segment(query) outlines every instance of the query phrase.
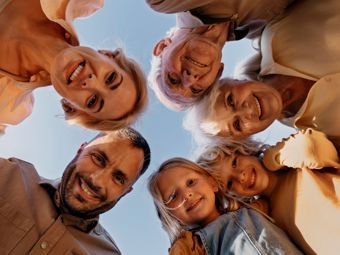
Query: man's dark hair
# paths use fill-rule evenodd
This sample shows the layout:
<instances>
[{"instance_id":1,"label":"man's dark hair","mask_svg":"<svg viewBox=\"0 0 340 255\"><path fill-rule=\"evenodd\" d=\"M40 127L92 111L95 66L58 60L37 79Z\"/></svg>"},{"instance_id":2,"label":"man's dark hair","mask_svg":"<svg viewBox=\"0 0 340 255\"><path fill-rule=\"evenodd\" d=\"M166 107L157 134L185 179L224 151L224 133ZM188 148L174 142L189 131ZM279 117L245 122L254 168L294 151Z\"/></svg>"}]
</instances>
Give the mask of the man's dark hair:
<instances>
[{"instance_id":1,"label":"man's dark hair","mask_svg":"<svg viewBox=\"0 0 340 255\"><path fill-rule=\"evenodd\" d=\"M151 153L150 148L147 142L143 136L137 131L131 127L127 127L116 131L118 133L118 137L128 139L134 147L138 148L143 150L144 156L143 168L140 171L139 177L140 176L145 172L149 165L151 160Z\"/></svg>"}]
</instances>

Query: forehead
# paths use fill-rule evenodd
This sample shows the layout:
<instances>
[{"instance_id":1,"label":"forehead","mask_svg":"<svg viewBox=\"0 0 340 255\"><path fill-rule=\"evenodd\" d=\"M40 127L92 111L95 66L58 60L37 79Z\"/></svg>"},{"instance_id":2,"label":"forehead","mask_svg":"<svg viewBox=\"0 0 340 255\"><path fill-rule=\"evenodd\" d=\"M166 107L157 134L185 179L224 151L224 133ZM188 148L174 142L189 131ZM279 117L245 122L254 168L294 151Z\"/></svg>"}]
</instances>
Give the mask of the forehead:
<instances>
[{"instance_id":1,"label":"forehead","mask_svg":"<svg viewBox=\"0 0 340 255\"><path fill-rule=\"evenodd\" d=\"M177 167L172 167L167 169L160 173L159 177L158 178L158 185L161 192L162 193L166 192L169 189L174 188L178 185L180 185L181 181L185 181L187 177L200 175L199 173L195 171L184 166L175 166Z\"/></svg>"},{"instance_id":2,"label":"forehead","mask_svg":"<svg viewBox=\"0 0 340 255\"><path fill-rule=\"evenodd\" d=\"M116 167L123 168L121 169L129 173L126 174L137 175L142 167L144 160L144 154L142 149L133 146L131 142L127 139L116 137L112 135L106 135L96 139L87 145L84 151L86 152L94 150L102 152L107 156L110 163Z\"/></svg>"}]
</instances>

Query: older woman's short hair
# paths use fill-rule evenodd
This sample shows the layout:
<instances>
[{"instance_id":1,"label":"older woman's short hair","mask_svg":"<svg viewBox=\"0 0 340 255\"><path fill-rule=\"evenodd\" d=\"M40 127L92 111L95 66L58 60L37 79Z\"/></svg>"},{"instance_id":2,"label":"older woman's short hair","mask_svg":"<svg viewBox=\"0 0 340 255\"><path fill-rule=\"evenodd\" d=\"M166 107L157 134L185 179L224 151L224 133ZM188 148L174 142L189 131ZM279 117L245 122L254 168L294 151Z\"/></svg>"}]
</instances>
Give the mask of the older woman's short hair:
<instances>
[{"instance_id":1,"label":"older woman's short hair","mask_svg":"<svg viewBox=\"0 0 340 255\"><path fill-rule=\"evenodd\" d=\"M161 55L157 56L153 55L151 61L151 68L148 77L148 81L150 86L161 103L171 110L182 111L192 106L196 102L201 98L188 98L173 92L169 87L164 81L162 77L162 59ZM166 37L172 37L179 28L177 27L173 27L166 33Z\"/></svg>"},{"instance_id":2,"label":"older woman's short hair","mask_svg":"<svg viewBox=\"0 0 340 255\"><path fill-rule=\"evenodd\" d=\"M65 100L61 101L64 111L65 115L65 119L71 124L77 124L85 127L91 129L102 131L107 131L116 130L127 126L133 123L146 107L148 100L146 80L145 76L140 66L136 61L132 59L127 57L124 53L122 49L118 48L112 53L118 65L128 73L132 78L134 82L136 89L137 93L137 98L133 107L131 111L127 113L123 116L118 119L112 120L101 120L89 115L85 112L78 110L71 109Z\"/></svg>"},{"instance_id":3,"label":"older woman's short hair","mask_svg":"<svg viewBox=\"0 0 340 255\"><path fill-rule=\"evenodd\" d=\"M189 229L182 224L179 220L172 215L170 211L165 205L162 198L158 185L158 179L161 173L169 169L176 167L181 167L189 169L203 175L212 176L209 172L197 164L189 160L182 158L176 157L178 158L173 158L166 161L159 167L157 171L152 174L149 178L148 187L150 194L152 195L158 216L161 220L163 229L167 232L172 243L179 236L182 231ZM219 211L222 212L224 211L224 196L221 185L219 186L219 190L216 194L216 206Z\"/></svg>"}]
</instances>

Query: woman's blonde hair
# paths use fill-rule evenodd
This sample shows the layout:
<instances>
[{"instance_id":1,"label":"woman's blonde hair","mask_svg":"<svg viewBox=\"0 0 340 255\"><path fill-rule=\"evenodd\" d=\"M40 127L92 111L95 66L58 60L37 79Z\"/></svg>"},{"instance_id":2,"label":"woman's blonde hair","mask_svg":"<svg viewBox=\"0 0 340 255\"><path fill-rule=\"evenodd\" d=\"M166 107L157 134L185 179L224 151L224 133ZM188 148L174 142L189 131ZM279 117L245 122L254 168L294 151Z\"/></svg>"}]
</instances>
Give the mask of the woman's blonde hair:
<instances>
[{"instance_id":1,"label":"woman's blonde hair","mask_svg":"<svg viewBox=\"0 0 340 255\"><path fill-rule=\"evenodd\" d=\"M188 230L188 227L182 224L172 213L165 205L158 186L158 179L161 173L167 170L177 167L181 167L189 169L194 171L200 174L213 177L215 179L213 175L205 169L199 165L189 160L182 158L177 157L168 160L161 164L157 171L152 174L149 178L148 189L153 199L159 219L161 220L163 229L168 233L171 242L173 243L182 231ZM224 195L221 187L217 181L218 187L218 191L216 194L216 207L222 214L225 210L225 204Z\"/></svg>"},{"instance_id":2,"label":"woman's blonde hair","mask_svg":"<svg viewBox=\"0 0 340 255\"><path fill-rule=\"evenodd\" d=\"M65 100L61 101L64 111L65 115L65 119L71 124L77 124L86 128L92 129L100 131L107 131L116 130L127 126L133 123L145 108L147 104L148 100L146 80L145 76L140 66L136 61L132 59L127 57L124 53L122 49L118 48L112 53L118 65L128 73L132 78L134 82L137 93L137 98L133 107L132 110L127 113L123 116L118 119L112 120L101 120L89 115L85 111L76 110L70 107L69 103Z\"/></svg>"}]
</instances>

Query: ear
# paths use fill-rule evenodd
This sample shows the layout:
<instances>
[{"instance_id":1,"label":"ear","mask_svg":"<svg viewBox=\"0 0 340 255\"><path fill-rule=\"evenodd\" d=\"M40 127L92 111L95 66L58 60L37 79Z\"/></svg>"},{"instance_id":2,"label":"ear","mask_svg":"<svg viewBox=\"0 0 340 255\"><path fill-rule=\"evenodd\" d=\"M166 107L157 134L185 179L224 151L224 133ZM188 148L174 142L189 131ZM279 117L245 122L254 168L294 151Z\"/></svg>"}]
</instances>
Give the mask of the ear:
<instances>
[{"instance_id":1,"label":"ear","mask_svg":"<svg viewBox=\"0 0 340 255\"><path fill-rule=\"evenodd\" d=\"M75 107L70 102L64 98L62 99L61 100L61 104L63 109L65 113L68 117L74 115L77 111Z\"/></svg>"},{"instance_id":2,"label":"ear","mask_svg":"<svg viewBox=\"0 0 340 255\"><path fill-rule=\"evenodd\" d=\"M79 155L87 145L89 143L85 142L83 143L82 143L77 152L77 155Z\"/></svg>"},{"instance_id":3,"label":"ear","mask_svg":"<svg viewBox=\"0 0 340 255\"><path fill-rule=\"evenodd\" d=\"M223 72L224 68L224 63L220 63L220 67L218 73L217 74L217 78L220 78Z\"/></svg>"},{"instance_id":4,"label":"ear","mask_svg":"<svg viewBox=\"0 0 340 255\"><path fill-rule=\"evenodd\" d=\"M154 56L159 56L167 46L171 44L172 41L171 38L166 38L162 39L154 46L153 53Z\"/></svg>"}]
</instances>

